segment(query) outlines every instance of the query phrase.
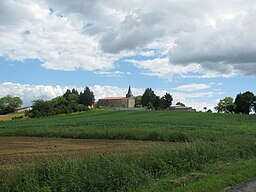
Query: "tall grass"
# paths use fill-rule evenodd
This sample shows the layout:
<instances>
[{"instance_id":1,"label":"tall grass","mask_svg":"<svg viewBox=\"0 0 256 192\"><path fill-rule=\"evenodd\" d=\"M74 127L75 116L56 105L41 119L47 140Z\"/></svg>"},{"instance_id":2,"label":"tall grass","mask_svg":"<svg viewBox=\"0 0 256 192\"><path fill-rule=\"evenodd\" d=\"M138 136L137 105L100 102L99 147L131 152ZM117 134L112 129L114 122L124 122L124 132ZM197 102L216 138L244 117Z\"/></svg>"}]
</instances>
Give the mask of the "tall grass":
<instances>
[{"instance_id":1,"label":"tall grass","mask_svg":"<svg viewBox=\"0 0 256 192\"><path fill-rule=\"evenodd\" d=\"M203 170L210 165L218 162L223 163L234 162L241 160L249 159L255 157L256 153L256 139L236 138L230 138L224 142L200 142L174 151L165 149L161 151L153 151L138 157L134 156L130 157L124 156L109 156L105 155L97 156L84 160L76 160L68 159L64 160L48 161L37 167L32 167L23 170L16 174L13 180L7 184L1 186L2 191L78 191L137 191L151 183L167 176L176 178L189 173Z\"/></svg>"}]
</instances>

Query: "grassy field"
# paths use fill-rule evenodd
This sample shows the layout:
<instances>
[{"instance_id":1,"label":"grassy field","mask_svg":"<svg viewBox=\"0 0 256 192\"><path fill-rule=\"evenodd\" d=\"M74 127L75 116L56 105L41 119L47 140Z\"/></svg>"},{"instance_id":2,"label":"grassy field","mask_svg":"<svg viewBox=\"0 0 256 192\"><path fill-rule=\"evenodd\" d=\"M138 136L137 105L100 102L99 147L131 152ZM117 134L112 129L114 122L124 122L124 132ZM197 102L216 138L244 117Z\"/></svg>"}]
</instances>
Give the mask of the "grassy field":
<instances>
[{"instance_id":1,"label":"grassy field","mask_svg":"<svg viewBox=\"0 0 256 192\"><path fill-rule=\"evenodd\" d=\"M30 166L19 171L10 179L0 179L0 191L221 191L228 186L256 175L256 116L219 114L188 112L156 111L121 111L99 110L82 113L37 119L25 119L0 122L0 136L25 136L99 139L115 139L161 141L176 141L189 143L185 147L181 147L174 150L164 146L160 149L135 156L101 155L82 160L74 159L59 159L55 161L48 161L39 166Z\"/></svg>"}]
</instances>

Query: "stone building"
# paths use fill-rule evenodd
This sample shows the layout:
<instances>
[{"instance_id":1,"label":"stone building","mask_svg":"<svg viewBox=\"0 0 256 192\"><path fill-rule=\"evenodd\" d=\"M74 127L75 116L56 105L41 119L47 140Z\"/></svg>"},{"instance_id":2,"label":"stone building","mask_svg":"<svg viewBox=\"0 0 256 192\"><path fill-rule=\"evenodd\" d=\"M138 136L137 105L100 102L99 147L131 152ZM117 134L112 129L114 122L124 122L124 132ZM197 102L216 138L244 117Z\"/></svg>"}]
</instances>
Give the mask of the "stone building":
<instances>
[{"instance_id":1,"label":"stone building","mask_svg":"<svg viewBox=\"0 0 256 192\"><path fill-rule=\"evenodd\" d=\"M129 85L128 94L127 92L126 97L111 97L99 99L97 106L99 107L122 108L133 108L135 105L135 99L133 97L130 86Z\"/></svg>"}]
</instances>

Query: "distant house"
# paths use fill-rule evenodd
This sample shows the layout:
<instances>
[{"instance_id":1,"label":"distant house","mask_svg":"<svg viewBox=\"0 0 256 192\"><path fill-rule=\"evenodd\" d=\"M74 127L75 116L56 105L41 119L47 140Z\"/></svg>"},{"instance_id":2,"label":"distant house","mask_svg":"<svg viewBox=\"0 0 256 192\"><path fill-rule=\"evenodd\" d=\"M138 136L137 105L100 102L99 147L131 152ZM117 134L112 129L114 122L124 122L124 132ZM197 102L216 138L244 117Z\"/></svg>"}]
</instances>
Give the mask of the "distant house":
<instances>
[{"instance_id":1,"label":"distant house","mask_svg":"<svg viewBox=\"0 0 256 192\"><path fill-rule=\"evenodd\" d=\"M28 111L32 109L32 107L31 106L27 106L27 107L18 108L14 111L17 112L19 112L17 113Z\"/></svg>"},{"instance_id":2,"label":"distant house","mask_svg":"<svg viewBox=\"0 0 256 192\"><path fill-rule=\"evenodd\" d=\"M99 99L98 103L97 104L98 107L115 108L134 108L135 104L135 99L133 97L130 86L129 85L128 92L126 95L126 97L110 97Z\"/></svg>"},{"instance_id":3,"label":"distant house","mask_svg":"<svg viewBox=\"0 0 256 192\"><path fill-rule=\"evenodd\" d=\"M173 105L169 107L169 110L182 111L193 111L192 107L189 107L177 105Z\"/></svg>"}]
</instances>

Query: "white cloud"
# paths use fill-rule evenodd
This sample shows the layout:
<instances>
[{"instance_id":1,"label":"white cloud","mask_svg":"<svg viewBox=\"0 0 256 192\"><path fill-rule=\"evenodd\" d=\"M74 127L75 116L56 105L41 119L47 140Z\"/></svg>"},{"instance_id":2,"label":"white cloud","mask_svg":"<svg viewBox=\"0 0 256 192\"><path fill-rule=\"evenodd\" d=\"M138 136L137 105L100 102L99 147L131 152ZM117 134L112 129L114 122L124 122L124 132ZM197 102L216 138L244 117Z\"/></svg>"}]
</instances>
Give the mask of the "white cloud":
<instances>
[{"instance_id":1,"label":"white cloud","mask_svg":"<svg viewBox=\"0 0 256 192\"><path fill-rule=\"evenodd\" d=\"M184 0L175 1L133 0L120 2L115 0L106 1L102 0L88 1L79 0L73 1L42 0L38 1L26 0L0 1L0 55L14 60L37 59L42 62L42 66L48 69L70 71L79 69L93 71L102 71L115 70L115 62L127 55L136 56L138 50L154 48L163 55L169 54L170 58L147 60L143 62L133 61L134 65L143 71L143 74L151 75L163 78L169 78L174 74L178 74L182 77L188 77L187 71L198 72L195 76L201 78L224 77L231 77L237 75L256 75L255 37L256 4L255 0L230 0L219 2L212 0L205 1L199 0L188 1ZM154 56L153 51L141 51L142 56ZM158 68L153 63L160 64Z\"/></svg>"},{"instance_id":2,"label":"white cloud","mask_svg":"<svg viewBox=\"0 0 256 192\"><path fill-rule=\"evenodd\" d=\"M202 84L192 83L194 84L182 85L175 88L172 88L175 90L189 92L196 91L204 89L207 89L211 87L211 86L206 84Z\"/></svg>"},{"instance_id":3,"label":"white cloud","mask_svg":"<svg viewBox=\"0 0 256 192\"><path fill-rule=\"evenodd\" d=\"M95 73L103 76L110 77L122 77L126 75L131 75L131 73L129 72L113 71L96 71Z\"/></svg>"},{"instance_id":4,"label":"white cloud","mask_svg":"<svg viewBox=\"0 0 256 192\"><path fill-rule=\"evenodd\" d=\"M173 75L176 74L186 74L192 72L199 72L200 69L198 64L191 64L187 66L176 65L170 64L168 58L166 57L162 58L157 58L150 60L137 60L133 59L127 60L126 61L131 63L138 68L143 69L142 74L150 75L151 76L155 76L171 80Z\"/></svg>"}]
</instances>

